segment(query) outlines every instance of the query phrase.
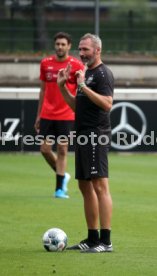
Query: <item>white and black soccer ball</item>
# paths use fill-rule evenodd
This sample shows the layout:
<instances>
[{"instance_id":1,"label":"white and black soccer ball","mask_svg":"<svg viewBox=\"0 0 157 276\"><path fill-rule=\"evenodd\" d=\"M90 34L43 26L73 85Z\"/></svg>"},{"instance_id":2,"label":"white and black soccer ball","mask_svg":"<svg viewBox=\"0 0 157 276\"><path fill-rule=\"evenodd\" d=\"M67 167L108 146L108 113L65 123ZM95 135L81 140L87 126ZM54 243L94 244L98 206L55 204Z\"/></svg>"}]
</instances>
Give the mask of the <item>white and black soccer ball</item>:
<instances>
[{"instance_id":1,"label":"white and black soccer ball","mask_svg":"<svg viewBox=\"0 0 157 276\"><path fill-rule=\"evenodd\" d=\"M50 252L62 251L66 248L67 244L67 237L66 233L62 230L58 228L50 228L52 229L48 229L44 234L42 239L43 241L43 245L46 250Z\"/></svg>"}]
</instances>

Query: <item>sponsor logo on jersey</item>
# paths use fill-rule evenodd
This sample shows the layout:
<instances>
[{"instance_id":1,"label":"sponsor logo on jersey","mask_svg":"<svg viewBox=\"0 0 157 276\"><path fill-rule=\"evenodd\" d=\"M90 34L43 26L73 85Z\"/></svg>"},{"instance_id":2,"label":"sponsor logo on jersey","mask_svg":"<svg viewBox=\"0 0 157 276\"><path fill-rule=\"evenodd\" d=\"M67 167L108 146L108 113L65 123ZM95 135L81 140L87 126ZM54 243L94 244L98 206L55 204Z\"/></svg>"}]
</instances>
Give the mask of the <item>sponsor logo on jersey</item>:
<instances>
[{"instance_id":1,"label":"sponsor logo on jersey","mask_svg":"<svg viewBox=\"0 0 157 276\"><path fill-rule=\"evenodd\" d=\"M52 80L53 76L54 75L50 72L47 72L46 74L46 78L48 81Z\"/></svg>"},{"instance_id":2,"label":"sponsor logo on jersey","mask_svg":"<svg viewBox=\"0 0 157 276\"><path fill-rule=\"evenodd\" d=\"M89 76L87 80L86 78L86 83L87 85L91 83L93 81L93 77L95 76L91 75L90 78Z\"/></svg>"}]
</instances>

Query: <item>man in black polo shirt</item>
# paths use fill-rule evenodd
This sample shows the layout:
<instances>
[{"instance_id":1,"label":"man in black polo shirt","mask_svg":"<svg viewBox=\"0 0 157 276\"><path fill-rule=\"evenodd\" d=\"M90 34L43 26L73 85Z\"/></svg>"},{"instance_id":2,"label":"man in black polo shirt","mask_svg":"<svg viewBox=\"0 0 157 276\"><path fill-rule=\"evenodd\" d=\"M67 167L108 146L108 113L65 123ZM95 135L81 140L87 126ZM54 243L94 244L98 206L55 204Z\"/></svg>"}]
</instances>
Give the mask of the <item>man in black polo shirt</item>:
<instances>
[{"instance_id":1,"label":"man in black polo shirt","mask_svg":"<svg viewBox=\"0 0 157 276\"><path fill-rule=\"evenodd\" d=\"M110 239L111 229L112 201L109 189L108 172L108 158L107 156L110 144L111 135L110 114L110 110L112 106L113 99L114 79L111 71L103 63L101 59L102 42L98 36L91 34L86 34L80 39L79 50L80 58L87 67L86 73L80 70L77 73L78 92L76 97L74 97L67 88L66 81L68 79L70 70L70 65L65 69L59 71L58 78L58 84L66 102L75 110L76 130L77 140L75 153L76 159L76 179L78 179L80 191L82 192L84 203L84 209L88 230L88 237L77 244L68 248L72 250L80 249L82 253L92 253L111 252L113 249L112 244ZM100 235L98 231L100 223Z\"/></svg>"}]
</instances>

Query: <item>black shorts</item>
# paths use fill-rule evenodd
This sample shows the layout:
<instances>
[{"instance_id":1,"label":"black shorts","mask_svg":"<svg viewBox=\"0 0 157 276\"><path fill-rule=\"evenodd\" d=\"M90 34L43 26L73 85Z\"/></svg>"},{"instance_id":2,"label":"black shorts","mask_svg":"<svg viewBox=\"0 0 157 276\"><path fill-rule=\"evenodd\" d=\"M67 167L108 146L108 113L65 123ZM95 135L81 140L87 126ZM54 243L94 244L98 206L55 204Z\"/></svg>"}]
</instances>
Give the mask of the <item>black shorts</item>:
<instances>
[{"instance_id":1,"label":"black shorts","mask_svg":"<svg viewBox=\"0 0 157 276\"><path fill-rule=\"evenodd\" d=\"M69 121L59 120L54 120L42 119L41 117L40 122L40 131L39 135L42 135L45 140L47 137L51 139L52 136L55 141L59 136L63 136L62 135L67 137L67 141L68 140L68 136L70 133L70 131L74 129L74 121L68 120Z\"/></svg>"},{"instance_id":2,"label":"black shorts","mask_svg":"<svg viewBox=\"0 0 157 276\"><path fill-rule=\"evenodd\" d=\"M111 138L111 134L109 133L105 133L93 130L84 131L80 133L77 136L76 146L75 151L75 161L76 173L75 175L76 179L85 180L90 180L94 178L96 178L103 177L108 178L108 153L110 146ZM80 135L84 135L88 137L88 142L89 143L85 144L85 138L80 136ZM91 140L91 133L93 133L93 131L95 136L94 141ZM84 145L79 144L81 140Z\"/></svg>"}]
</instances>

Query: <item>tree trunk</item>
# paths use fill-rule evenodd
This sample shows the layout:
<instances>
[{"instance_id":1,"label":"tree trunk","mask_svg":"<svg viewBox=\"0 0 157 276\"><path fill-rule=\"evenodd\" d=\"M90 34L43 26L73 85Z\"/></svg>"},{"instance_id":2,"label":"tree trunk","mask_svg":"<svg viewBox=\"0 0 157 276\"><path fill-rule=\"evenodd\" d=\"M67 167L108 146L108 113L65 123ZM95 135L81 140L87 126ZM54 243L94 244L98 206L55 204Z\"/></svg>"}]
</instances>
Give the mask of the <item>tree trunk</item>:
<instances>
[{"instance_id":1,"label":"tree trunk","mask_svg":"<svg viewBox=\"0 0 157 276\"><path fill-rule=\"evenodd\" d=\"M46 28L45 11L45 0L32 0L33 16L34 37L34 51L41 50L47 50L48 48L48 36Z\"/></svg>"},{"instance_id":2,"label":"tree trunk","mask_svg":"<svg viewBox=\"0 0 157 276\"><path fill-rule=\"evenodd\" d=\"M3 18L5 18L6 14L5 1L6 0L0 0L0 16L1 20Z\"/></svg>"}]
</instances>

